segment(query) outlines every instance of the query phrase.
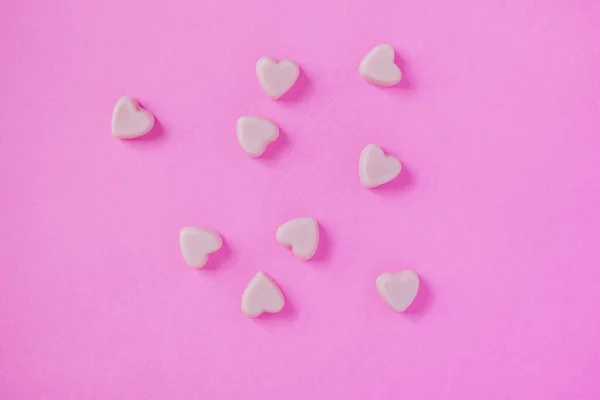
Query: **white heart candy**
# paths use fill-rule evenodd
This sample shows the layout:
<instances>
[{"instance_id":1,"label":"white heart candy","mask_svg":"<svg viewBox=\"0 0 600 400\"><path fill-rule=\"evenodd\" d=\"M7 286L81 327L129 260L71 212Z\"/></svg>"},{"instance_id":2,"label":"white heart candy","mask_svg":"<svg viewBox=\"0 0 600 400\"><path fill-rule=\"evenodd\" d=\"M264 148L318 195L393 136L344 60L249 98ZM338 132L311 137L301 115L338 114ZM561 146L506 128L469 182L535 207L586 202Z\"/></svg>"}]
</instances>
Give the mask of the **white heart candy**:
<instances>
[{"instance_id":1,"label":"white heart candy","mask_svg":"<svg viewBox=\"0 0 600 400\"><path fill-rule=\"evenodd\" d=\"M382 86L393 86L400 82L402 74L399 68L394 62L395 52L392 46L385 44L380 44L374 48L365 56L360 64L359 72L367 82Z\"/></svg>"},{"instance_id":2,"label":"white heart candy","mask_svg":"<svg viewBox=\"0 0 600 400\"><path fill-rule=\"evenodd\" d=\"M201 268L206 264L209 255L219 250L222 245L222 238L216 231L207 228L189 227L185 227L180 230L180 246L183 257L187 264L195 268Z\"/></svg>"},{"instance_id":3,"label":"white heart candy","mask_svg":"<svg viewBox=\"0 0 600 400\"><path fill-rule=\"evenodd\" d=\"M276 240L281 244L292 249L292 253L298 258L302 260L309 260L316 252L319 241L319 228L316 220L309 217L303 217L288 221L281 225L276 232Z\"/></svg>"},{"instance_id":4,"label":"white heart candy","mask_svg":"<svg viewBox=\"0 0 600 400\"><path fill-rule=\"evenodd\" d=\"M361 152L359 160L359 178L362 185L367 188L371 188L379 186L392 180L400 173L402 166L399 160L392 156L386 156L382 149L378 146L373 144L369 144Z\"/></svg>"},{"instance_id":5,"label":"white heart candy","mask_svg":"<svg viewBox=\"0 0 600 400\"><path fill-rule=\"evenodd\" d=\"M128 96L124 96L118 100L114 107L112 119L112 134L116 137L122 139L130 139L139 137L145 135L153 128L155 120L153 115L148 111L144 109L139 105L138 101L133 98Z\"/></svg>"},{"instance_id":6,"label":"white heart candy","mask_svg":"<svg viewBox=\"0 0 600 400\"><path fill-rule=\"evenodd\" d=\"M259 271L249 283L243 293L241 304L242 312L252 318L259 316L264 312L272 313L276 313L282 310L285 302L284 297L280 289L267 275Z\"/></svg>"},{"instance_id":7,"label":"white heart candy","mask_svg":"<svg viewBox=\"0 0 600 400\"><path fill-rule=\"evenodd\" d=\"M285 94L295 83L299 76L299 68L297 64L289 60L285 60L278 62L268 57L261 57L256 64L256 72L259 83L266 94L273 99L277 99Z\"/></svg>"},{"instance_id":8,"label":"white heart candy","mask_svg":"<svg viewBox=\"0 0 600 400\"><path fill-rule=\"evenodd\" d=\"M237 124L237 134L239 142L243 150L252 157L258 157L263 154L268 144L269 144L277 139L279 135L279 129L274 123L264 118L251 116L245 116L238 119Z\"/></svg>"},{"instance_id":9,"label":"white heart candy","mask_svg":"<svg viewBox=\"0 0 600 400\"><path fill-rule=\"evenodd\" d=\"M386 273L382 274L377 278L376 283L377 290L385 301L395 310L399 312L402 312L406 310L416 297L419 287L419 279L417 274L410 270L405 270L395 273Z\"/></svg>"}]
</instances>

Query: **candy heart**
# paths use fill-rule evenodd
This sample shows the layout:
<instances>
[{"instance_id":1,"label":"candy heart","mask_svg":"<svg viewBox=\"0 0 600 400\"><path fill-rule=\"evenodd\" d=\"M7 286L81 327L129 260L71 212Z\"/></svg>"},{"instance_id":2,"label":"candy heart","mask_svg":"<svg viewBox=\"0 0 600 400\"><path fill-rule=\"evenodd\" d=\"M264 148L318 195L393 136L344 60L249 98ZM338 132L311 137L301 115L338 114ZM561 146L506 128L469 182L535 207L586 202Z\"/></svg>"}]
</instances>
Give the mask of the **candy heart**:
<instances>
[{"instance_id":1,"label":"candy heart","mask_svg":"<svg viewBox=\"0 0 600 400\"><path fill-rule=\"evenodd\" d=\"M286 60L278 62L268 57L261 57L256 64L256 72L258 80L262 88L268 96L274 99L277 99L287 92L295 83L297 81L299 74L299 68L297 64L292 61Z\"/></svg>"},{"instance_id":2,"label":"candy heart","mask_svg":"<svg viewBox=\"0 0 600 400\"><path fill-rule=\"evenodd\" d=\"M139 137L145 135L153 128L155 120L153 115L148 111L144 109L139 105L138 101L133 98L128 96L124 96L118 100L114 108L112 119L112 132L115 137L122 139L130 139Z\"/></svg>"},{"instance_id":3,"label":"candy heart","mask_svg":"<svg viewBox=\"0 0 600 400\"><path fill-rule=\"evenodd\" d=\"M369 144L361 151L359 162L359 176L361 184L367 188L371 188L379 186L392 180L400 173L402 166L399 160L392 156L386 156L382 149L378 146L373 144Z\"/></svg>"},{"instance_id":4,"label":"candy heart","mask_svg":"<svg viewBox=\"0 0 600 400\"><path fill-rule=\"evenodd\" d=\"M277 139L279 135L279 128L272 122L263 118L251 116L245 116L238 119L237 124L237 134L239 142L243 150L252 157L257 157L263 154L266 148L266 146Z\"/></svg>"},{"instance_id":5,"label":"candy heart","mask_svg":"<svg viewBox=\"0 0 600 400\"><path fill-rule=\"evenodd\" d=\"M395 273L384 273L379 276L376 281L376 286L378 291L384 300L395 310L399 312L405 311L413 301L417 294L419 287L419 279L417 274L410 270L405 270Z\"/></svg>"},{"instance_id":6,"label":"candy heart","mask_svg":"<svg viewBox=\"0 0 600 400\"><path fill-rule=\"evenodd\" d=\"M276 232L276 240L284 246L292 249L292 253L298 258L302 260L308 260L314 255L317 249L319 240L319 228L316 220L309 217L303 217L288 221L281 225Z\"/></svg>"},{"instance_id":7,"label":"candy heart","mask_svg":"<svg viewBox=\"0 0 600 400\"><path fill-rule=\"evenodd\" d=\"M259 316L264 312L272 313L276 313L282 310L285 302L284 297L280 289L267 275L259 271L249 283L243 293L242 298L241 307L243 313L252 318Z\"/></svg>"},{"instance_id":8,"label":"candy heart","mask_svg":"<svg viewBox=\"0 0 600 400\"><path fill-rule=\"evenodd\" d=\"M359 72L367 82L382 86L392 86L397 84L401 79L401 72L399 68L394 62L395 53L393 47L387 44L380 44L374 48L365 56L360 64Z\"/></svg>"},{"instance_id":9,"label":"candy heart","mask_svg":"<svg viewBox=\"0 0 600 400\"><path fill-rule=\"evenodd\" d=\"M187 264L195 268L201 268L206 264L209 255L219 250L222 245L222 238L216 231L207 228L189 227L185 227L180 230L180 246L183 257Z\"/></svg>"}]
</instances>

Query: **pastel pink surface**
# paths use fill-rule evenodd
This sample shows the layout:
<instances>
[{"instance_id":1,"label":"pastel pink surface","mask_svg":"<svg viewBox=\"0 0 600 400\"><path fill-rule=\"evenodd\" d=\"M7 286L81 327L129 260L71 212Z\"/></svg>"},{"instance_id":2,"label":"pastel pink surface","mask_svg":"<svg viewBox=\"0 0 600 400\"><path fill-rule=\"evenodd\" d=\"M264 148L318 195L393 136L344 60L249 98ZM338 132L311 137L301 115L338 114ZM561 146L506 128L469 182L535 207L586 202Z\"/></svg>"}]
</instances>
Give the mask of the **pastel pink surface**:
<instances>
[{"instance_id":1,"label":"pastel pink surface","mask_svg":"<svg viewBox=\"0 0 600 400\"><path fill-rule=\"evenodd\" d=\"M253 399L590 400L600 399L600 249L597 243L600 232L600 73L600 5L599 1L471 0L362 0L304 1L299 8L282 1L107 0L102 2L8 0L0 1L0 123L0 399L174 399ZM321 227L320 249L308 265L294 258L272 238L277 225L298 215L314 215ZM135 95L158 119L152 133L133 141L114 140L108 123L116 100L124 93ZM214 266L198 271L185 266L179 249L178 230L187 225L217 227L225 240ZM357 181L357 156L366 143L375 143L401 157L404 168L398 178L377 190L365 190ZM274 277L286 295L286 307L279 313L250 321L240 310L240 295L258 269ZM282 132L272 155L250 160L240 149L233 126L240 115L260 115L277 122ZM265 96L256 81L255 62L263 54L300 63L303 73L288 95L276 102ZM391 89L366 84L356 70L363 56L378 43L391 43L401 59L402 81ZM397 315L383 303L373 283L382 272L412 269L420 275L419 295L405 312Z\"/></svg>"}]
</instances>

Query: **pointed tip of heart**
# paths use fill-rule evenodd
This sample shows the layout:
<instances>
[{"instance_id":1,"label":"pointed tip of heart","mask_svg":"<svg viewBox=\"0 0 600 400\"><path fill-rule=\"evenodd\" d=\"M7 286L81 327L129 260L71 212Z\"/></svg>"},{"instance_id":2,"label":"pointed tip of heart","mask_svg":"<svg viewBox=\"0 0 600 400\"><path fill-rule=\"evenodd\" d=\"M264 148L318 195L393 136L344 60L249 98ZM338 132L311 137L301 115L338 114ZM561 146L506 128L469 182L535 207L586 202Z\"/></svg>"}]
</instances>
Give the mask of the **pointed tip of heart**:
<instances>
[{"instance_id":1,"label":"pointed tip of heart","mask_svg":"<svg viewBox=\"0 0 600 400\"><path fill-rule=\"evenodd\" d=\"M256 62L256 73L260 86L267 95L274 100L277 100L290 90L298 80L300 71L298 64L290 60L284 60L278 61L269 57L263 56Z\"/></svg>"},{"instance_id":2,"label":"pointed tip of heart","mask_svg":"<svg viewBox=\"0 0 600 400\"><path fill-rule=\"evenodd\" d=\"M181 228L180 233L180 248L184 259L187 264L194 268L201 268L205 266L210 255L221 249L223 242L219 233L209 228L202 228L189 226Z\"/></svg>"},{"instance_id":3,"label":"pointed tip of heart","mask_svg":"<svg viewBox=\"0 0 600 400\"><path fill-rule=\"evenodd\" d=\"M130 96L122 96L116 103L114 107L111 126L112 135L120 139L133 139L143 136L151 131L155 123L155 119L152 113L141 107L136 99Z\"/></svg>"},{"instance_id":4,"label":"pointed tip of heart","mask_svg":"<svg viewBox=\"0 0 600 400\"><path fill-rule=\"evenodd\" d=\"M368 82L375 85L389 87L398 84L402 78L402 73L400 69L395 63L395 50L390 44L381 44L376 46L367 53L359 65L359 74Z\"/></svg>"},{"instance_id":5,"label":"pointed tip of heart","mask_svg":"<svg viewBox=\"0 0 600 400\"><path fill-rule=\"evenodd\" d=\"M404 270L403 271L392 273L384 273L378 276L376 280L376 287L379 293L384 300L390 307L399 312L404 312L412 303L416 297L419 287L419 277L413 270Z\"/></svg>"},{"instance_id":6,"label":"pointed tip of heart","mask_svg":"<svg viewBox=\"0 0 600 400\"><path fill-rule=\"evenodd\" d=\"M285 299L278 285L264 272L258 272L247 285L242 295L241 306L242 312L246 315L251 318L257 317L264 313L277 313L281 311L285 304Z\"/></svg>"},{"instance_id":7,"label":"pointed tip of heart","mask_svg":"<svg viewBox=\"0 0 600 400\"><path fill-rule=\"evenodd\" d=\"M245 152L252 157L256 158L262 155L269 144L275 141L279 136L279 129L277 125L271 121L262 117L250 116L241 116L237 122L237 135L240 145Z\"/></svg>"},{"instance_id":8,"label":"pointed tip of heart","mask_svg":"<svg viewBox=\"0 0 600 400\"><path fill-rule=\"evenodd\" d=\"M402 169L402 164L397 158L391 155L386 155L384 151L378 146L374 144L369 144L362 149L359 159L359 179L361 184L366 188L374 188L389 182L397 177L400 173Z\"/></svg>"},{"instance_id":9,"label":"pointed tip of heart","mask_svg":"<svg viewBox=\"0 0 600 400\"><path fill-rule=\"evenodd\" d=\"M301 260L306 261L313 257L317 250L319 242L319 226L316 219L309 217L302 217L287 221L281 225L276 232L276 240L283 246L291 249L294 256Z\"/></svg>"}]
</instances>

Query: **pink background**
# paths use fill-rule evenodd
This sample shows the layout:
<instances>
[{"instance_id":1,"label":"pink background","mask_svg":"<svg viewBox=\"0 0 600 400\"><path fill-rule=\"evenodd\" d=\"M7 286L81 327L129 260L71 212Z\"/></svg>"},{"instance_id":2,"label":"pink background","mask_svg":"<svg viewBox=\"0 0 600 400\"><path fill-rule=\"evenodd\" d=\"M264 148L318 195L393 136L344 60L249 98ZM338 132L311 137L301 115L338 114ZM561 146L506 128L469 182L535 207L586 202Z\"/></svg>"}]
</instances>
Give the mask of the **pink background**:
<instances>
[{"instance_id":1,"label":"pink background","mask_svg":"<svg viewBox=\"0 0 600 400\"><path fill-rule=\"evenodd\" d=\"M0 399L278 399L293 400L322 399L464 399L590 400L600 398L600 162L600 2L593 0L348 0L78 1L3 0L0 4ZM315 261L299 262L273 240L276 227L289 218L306 215L318 218L325 233ZM280 284L288 302L282 314L249 321L240 311L241 292L258 269L267 272ZM143 140L121 142L110 135L111 108L121 95L133 95L158 118L158 128ZM376 143L401 159L406 167L397 181L384 189L369 191L359 185L357 173L358 153L367 143ZM222 233L227 246L203 271L185 266L178 248L179 227L192 224L213 227ZM297 60L304 71L297 86L283 101L271 101L259 90L254 64L261 55ZM369 48L384 41L395 46L405 78L398 88L382 89L363 82L356 69ZM269 117L281 126L283 135L262 160L252 160L240 150L235 133L236 118L247 114ZM374 290L377 274L407 268L419 272L424 285L409 312L395 314Z\"/></svg>"}]
</instances>

